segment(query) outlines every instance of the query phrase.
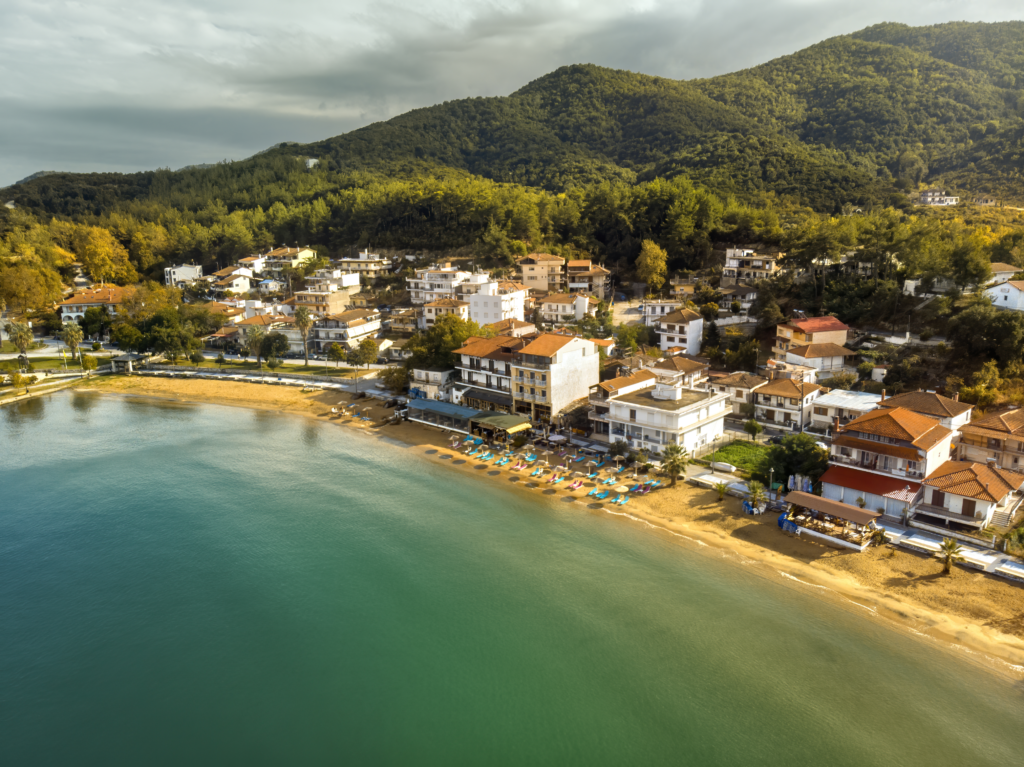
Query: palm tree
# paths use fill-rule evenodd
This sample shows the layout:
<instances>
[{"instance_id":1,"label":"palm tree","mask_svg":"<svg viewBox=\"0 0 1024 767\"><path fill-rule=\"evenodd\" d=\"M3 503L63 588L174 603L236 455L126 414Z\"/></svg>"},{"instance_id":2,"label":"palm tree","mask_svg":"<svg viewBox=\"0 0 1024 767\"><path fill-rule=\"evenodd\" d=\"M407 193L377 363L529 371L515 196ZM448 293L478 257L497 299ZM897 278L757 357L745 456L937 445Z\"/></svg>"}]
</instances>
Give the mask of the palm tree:
<instances>
[{"instance_id":1,"label":"palm tree","mask_svg":"<svg viewBox=\"0 0 1024 767\"><path fill-rule=\"evenodd\" d=\"M245 345L250 354L256 358L262 373L262 351L261 346L265 335L263 329L257 326L250 326L246 334L245 341Z\"/></svg>"},{"instance_id":2,"label":"palm tree","mask_svg":"<svg viewBox=\"0 0 1024 767\"><path fill-rule=\"evenodd\" d=\"M7 324L5 328L11 342L18 350L21 355L25 356L34 339L31 329L28 324L15 321Z\"/></svg>"},{"instance_id":3,"label":"palm tree","mask_svg":"<svg viewBox=\"0 0 1024 767\"><path fill-rule=\"evenodd\" d=\"M728 486L723 482L719 482L714 485L713 488L718 495L718 500L719 502L723 501L726 494L728 490Z\"/></svg>"},{"instance_id":4,"label":"palm tree","mask_svg":"<svg viewBox=\"0 0 1024 767\"><path fill-rule=\"evenodd\" d=\"M886 544L888 541L885 528L881 527L877 527L871 531L869 538L870 542L875 545L880 547Z\"/></svg>"},{"instance_id":5,"label":"palm tree","mask_svg":"<svg viewBox=\"0 0 1024 767\"><path fill-rule=\"evenodd\" d=\"M75 321L71 321L64 324L63 329L60 336L64 343L71 349L73 358L80 344L83 339L83 333L81 328Z\"/></svg>"},{"instance_id":6,"label":"palm tree","mask_svg":"<svg viewBox=\"0 0 1024 767\"><path fill-rule=\"evenodd\" d=\"M953 564L965 561L962 555L963 550L959 543L953 538L944 538L939 550L935 555L943 562L943 574L950 574Z\"/></svg>"},{"instance_id":7,"label":"palm tree","mask_svg":"<svg viewBox=\"0 0 1024 767\"><path fill-rule=\"evenodd\" d=\"M672 444L665 447L662 453L662 469L671 479L671 486L674 486L679 476L685 474L686 469L690 461L689 455L686 449L677 444Z\"/></svg>"},{"instance_id":8,"label":"palm tree","mask_svg":"<svg viewBox=\"0 0 1024 767\"><path fill-rule=\"evenodd\" d=\"M294 311L294 323L299 332L303 343L304 351L305 366L308 366L308 335L314 324L314 318L307 307L301 306Z\"/></svg>"},{"instance_id":9,"label":"palm tree","mask_svg":"<svg viewBox=\"0 0 1024 767\"><path fill-rule=\"evenodd\" d=\"M752 479L748 484L748 502L755 508L767 502L768 498L764 484Z\"/></svg>"}]
</instances>

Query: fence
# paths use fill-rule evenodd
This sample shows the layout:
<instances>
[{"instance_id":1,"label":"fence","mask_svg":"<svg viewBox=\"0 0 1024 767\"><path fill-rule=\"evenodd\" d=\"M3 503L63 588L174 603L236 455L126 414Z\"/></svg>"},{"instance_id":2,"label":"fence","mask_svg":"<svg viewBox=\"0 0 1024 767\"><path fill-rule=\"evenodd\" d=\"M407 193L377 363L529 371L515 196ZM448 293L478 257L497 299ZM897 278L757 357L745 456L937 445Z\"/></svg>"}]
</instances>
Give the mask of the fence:
<instances>
[{"instance_id":1,"label":"fence","mask_svg":"<svg viewBox=\"0 0 1024 767\"><path fill-rule=\"evenodd\" d=\"M983 547L995 550L997 547L995 536L992 536L991 541L961 533L942 527L928 524L911 519L908 523L910 527L938 534L944 537L953 538L979 547Z\"/></svg>"}]
</instances>

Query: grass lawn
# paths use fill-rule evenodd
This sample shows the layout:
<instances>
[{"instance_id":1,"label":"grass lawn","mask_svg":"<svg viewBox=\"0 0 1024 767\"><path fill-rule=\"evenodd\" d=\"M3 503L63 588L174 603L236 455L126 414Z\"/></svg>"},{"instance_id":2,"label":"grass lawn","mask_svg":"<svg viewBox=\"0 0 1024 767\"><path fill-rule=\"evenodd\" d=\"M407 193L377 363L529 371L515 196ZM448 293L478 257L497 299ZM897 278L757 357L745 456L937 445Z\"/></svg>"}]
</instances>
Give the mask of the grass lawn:
<instances>
[{"instance_id":1,"label":"grass lawn","mask_svg":"<svg viewBox=\"0 0 1024 767\"><path fill-rule=\"evenodd\" d=\"M742 441L735 441L704 457L708 460L729 463L745 471L751 471L755 468L761 457L768 449L768 445Z\"/></svg>"},{"instance_id":2,"label":"grass lawn","mask_svg":"<svg viewBox=\"0 0 1024 767\"><path fill-rule=\"evenodd\" d=\"M30 357L29 360L34 370L53 369L63 369L64 365L64 360L59 357ZM17 360L7 360L0 363L0 369L13 369L17 367ZM80 365L77 359L72 360L69 353L67 360L67 368L74 370L80 369ZM105 364L105 360L101 358L97 360L99 364Z\"/></svg>"},{"instance_id":3,"label":"grass lawn","mask_svg":"<svg viewBox=\"0 0 1024 767\"><path fill-rule=\"evenodd\" d=\"M283 364L272 372L264 361L263 372L268 375L285 373L289 375L325 375L343 378L359 378L365 375L369 371L344 367L336 367L332 362L326 368L323 363L313 362L306 368L300 360L297 364ZM218 365L214 359L209 358L196 367L192 362L183 359L179 360L179 365L186 367L195 367L221 369L228 371L259 371L259 365L253 360L240 361L236 360L226 360L222 365Z\"/></svg>"}]
</instances>

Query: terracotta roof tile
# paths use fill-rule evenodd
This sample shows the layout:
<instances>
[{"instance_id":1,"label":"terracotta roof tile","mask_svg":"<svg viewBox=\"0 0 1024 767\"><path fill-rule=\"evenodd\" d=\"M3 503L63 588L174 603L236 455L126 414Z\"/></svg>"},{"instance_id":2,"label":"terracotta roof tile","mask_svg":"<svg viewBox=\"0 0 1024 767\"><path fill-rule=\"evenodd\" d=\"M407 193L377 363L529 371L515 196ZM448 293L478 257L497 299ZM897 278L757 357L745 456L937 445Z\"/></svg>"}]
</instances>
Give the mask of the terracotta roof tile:
<instances>
[{"instance_id":1,"label":"terracotta roof tile","mask_svg":"<svg viewBox=\"0 0 1024 767\"><path fill-rule=\"evenodd\" d=\"M1002 469L995 468L976 463L955 461L947 461L924 480L924 484L950 494L998 503L1009 493L1018 490L1024 482L1024 475Z\"/></svg>"},{"instance_id":2,"label":"terracotta roof tile","mask_svg":"<svg viewBox=\"0 0 1024 767\"><path fill-rule=\"evenodd\" d=\"M699 313L689 309L677 309L669 314L658 318L659 324L680 324L687 323L703 318Z\"/></svg>"},{"instance_id":3,"label":"terracotta roof tile","mask_svg":"<svg viewBox=\"0 0 1024 767\"><path fill-rule=\"evenodd\" d=\"M811 333L849 330L849 327L836 318L831 316L823 316L819 317L787 321L780 324L790 326L796 328L805 333Z\"/></svg>"},{"instance_id":4,"label":"terracotta roof tile","mask_svg":"<svg viewBox=\"0 0 1024 767\"><path fill-rule=\"evenodd\" d=\"M833 445L841 447L847 447L905 459L913 461L921 461L921 455L917 449L873 441L842 434L833 440Z\"/></svg>"},{"instance_id":5,"label":"terracotta roof tile","mask_svg":"<svg viewBox=\"0 0 1024 767\"><path fill-rule=\"evenodd\" d=\"M855 352L849 350L842 346L832 343L817 343L799 347L791 348L786 352L798 357L811 359L818 358L846 356L856 356Z\"/></svg>"},{"instance_id":6,"label":"terracotta roof tile","mask_svg":"<svg viewBox=\"0 0 1024 767\"><path fill-rule=\"evenodd\" d=\"M529 355L548 357L554 356L559 350L577 339L574 337L570 337L547 333L543 333L518 352Z\"/></svg>"},{"instance_id":7,"label":"terracotta roof tile","mask_svg":"<svg viewBox=\"0 0 1024 767\"><path fill-rule=\"evenodd\" d=\"M1024 409L1016 409L1010 411L985 417L964 425L959 430L963 433L976 433L991 432L1005 438L1009 435L1024 435Z\"/></svg>"},{"instance_id":8,"label":"terracotta roof tile","mask_svg":"<svg viewBox=\"0 0 1024 767\"><path fill-rule=\"evenodd\" d=\"M1024 271L1020 268L1013 265L1001 262L994 262L990 265L993 273L1015 273L1019 271Z\"/></svg>"},{"instance_id":9,"label":"terracotta roof tile","mask_svg":"<svg viewBox=\"0 0 1024 767\"><path fill-rule=\"evenodd\" d=\"M615 392L624 387L640 383L656 380L656 376L648 370L642 370L636 372L629 376L622 376L599 383L598 385L601 389L610 393Z\"/></svg>"},{"instance_id":10,"label":"terracotta roof tile","mask_svg":"<svg viewBox=\"0 0 1024 767\"><path fill-rule=\"evenodd\" d=\"M896 408L900 407L917 412L942 418L947 417L954 417L970 410L973 406L967 403L956 401L933 392L915 391L892 396L879 402L879 408Z\"/></svg>"},{"instance_id":11,"label":"terracotta roof tile","mask_svg":"<svg viewBox=\"0 0 1024 767\"><path fill-rule=\"evenodd\" d=\"M797 398L801 399L816 391L822 390L821 386L804 382L798 383L793 379L789 378L781 378L770 382L756 391L760 395L769 395L790 398Z\"/></svg>"},{"instance_id":12,"label":"terracotta roof tile","mask_svg":"<svg viewBox=\"0 0 1024 767\"><path fill-rule=\"evenodd\" d=\"M692 373L707 369L709 365L694 359L685 357L681 355L664 358L655 364L654 368L658 370L666 370L684 373Z\"/></svg>"},{"instance_id":13,"label":"terracotta roof tile","mask_svg":"<svg viewBox=\"0 0 1024 767\"><path fill-rule=\"evenodd\" d=\"M904 408L873 410L855 419L842 428L840 432L861 432L906 441L917 447L928 450L954 433L934 419Z\"/></svg>"},{"instance_id":14,"label":"terracotta roof tile","mask_svg":"<svg viewBox=\"0 0 1024 767\"><path fill-rule=\"evenodd\" d=\"M116 286L110 286L99 288L91 288L75 294L60 303L59 306L91 305L94 304L115 305L120 303L123 297L123 288Z\"/></svg>"},{"instance_id":15,"label":"terracotta roof tile","mask_svg":"<svg viewBox=\"0 0 1024 767\"><path fill-rule=\"evenodd\" d=\"M760 376L742 372L738 372L725 376L714 379L715 384L738 387L740 388L753 389L762 385L768 383L768 379Z\"/></svg>"}]
</instances>

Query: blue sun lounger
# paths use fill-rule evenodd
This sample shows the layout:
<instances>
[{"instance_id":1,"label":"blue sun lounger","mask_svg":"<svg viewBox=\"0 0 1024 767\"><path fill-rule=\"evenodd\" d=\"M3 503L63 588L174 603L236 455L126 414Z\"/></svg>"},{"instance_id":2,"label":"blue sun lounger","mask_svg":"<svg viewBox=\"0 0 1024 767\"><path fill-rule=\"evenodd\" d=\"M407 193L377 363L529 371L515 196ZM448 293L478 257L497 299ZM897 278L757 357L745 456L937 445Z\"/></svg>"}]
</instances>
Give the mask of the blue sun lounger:
<instances>
[{"instance_id":1,"label":"blue sun lounger","mask_svg":"<svg viewBox=\"0 0 1024 767\"><path fill-rule=\"evenodd\" d=\"M595 487L585 495L589 496L587 497L596 495L599 491L600 490L600 486L595 486Z\"/></svg>"},{"instance_id":2,"label":"blue sun lounger","mask_svg":"<svg viewBox=\"0 0 1024 767\"><path fill-rule=\"evenodd\" d=\"M551 484L557 484L563 481L566 477L565 476L561 476L557 479Z\"/></svg>"},{"instance_id":3,"label":"blue sun lounger","mask_svg":"<svg viewBox=\"0 0 1024 767\"><path fill-rule=\"evenodd\" d=\"M618 505L625 505L629 500L629 496L624 495L619 499L617 501Z\"/></svg>"},{"instance_id":4,"label":"blue sun lounger","mask_svg":"<svg viewBox=\"0 0 1024 767\"><path fill-rule=\"evenodd\" d=\"M610 491L607 490L595 495L595 499L602 500L606 498L610 495Z\"/></svg>"}]
</instances>

